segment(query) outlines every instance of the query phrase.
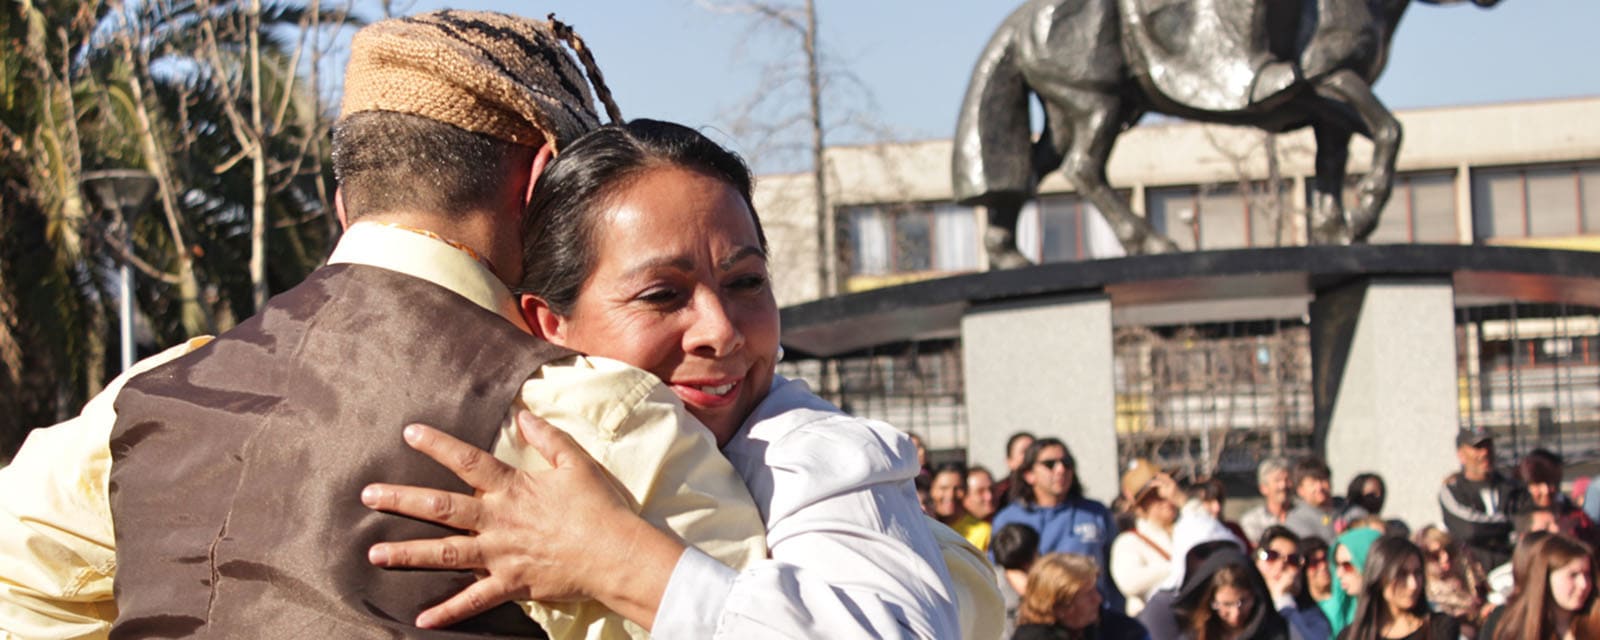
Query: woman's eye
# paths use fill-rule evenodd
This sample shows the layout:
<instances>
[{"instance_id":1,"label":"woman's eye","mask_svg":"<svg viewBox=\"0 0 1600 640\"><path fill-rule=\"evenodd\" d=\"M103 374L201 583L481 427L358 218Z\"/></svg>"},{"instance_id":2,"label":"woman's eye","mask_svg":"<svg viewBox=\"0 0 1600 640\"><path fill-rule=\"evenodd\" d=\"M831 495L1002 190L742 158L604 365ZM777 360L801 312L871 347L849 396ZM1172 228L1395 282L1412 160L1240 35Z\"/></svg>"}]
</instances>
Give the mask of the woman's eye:
<instances>
[{"instance_id":1,"label":"woman's eye","mask_svg":"<svg viewBox=\"0 0 1600 640\"><path fill-rule=\"evenodd\" d=\"M750 291L763 289L767 283L767 278L761 274L749 274L735 278L730 284L730 288L737 290Z\"/></svg>"},{"instance_id":2,"label":"woman's eye","mask_svg":"<svg viewBox=\"0 0 1600 640\"><path fill-rule=\"evenodd\" d=\"M654 288L646 291L638 296L638 299L644 302L655 304L667 304L673 302L679 297L676 290L669 288Z\"/></svg>"}]
</instances>

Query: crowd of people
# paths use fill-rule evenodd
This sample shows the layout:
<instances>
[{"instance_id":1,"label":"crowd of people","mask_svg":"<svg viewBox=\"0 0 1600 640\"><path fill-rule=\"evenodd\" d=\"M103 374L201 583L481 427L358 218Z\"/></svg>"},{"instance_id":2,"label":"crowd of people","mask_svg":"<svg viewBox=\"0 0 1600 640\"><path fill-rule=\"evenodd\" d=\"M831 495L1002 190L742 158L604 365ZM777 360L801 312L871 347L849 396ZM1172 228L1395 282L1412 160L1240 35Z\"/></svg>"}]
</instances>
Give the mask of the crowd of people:
<instances>
[{"instance_id":1,"label":"crowd of people","mask_svg":"<svg viewBox=\"0 0 1600 640\"><path fill-rule=\"evenodd\" d=\"M1334 495L1329 466L1318 457L1262 460L1255 477L1262 502L1233 522L1225 518L1226 488L1217 478L1176 478L1148 460L1136 459L1124 468L1117 497L1110 506L1086 497L1069 448L1060 440L1017 433L1007 441L1007 474L1001 479L984 467L947 463L932 471L929 513L989 553L1007 606L1007 638L1141 639L1444 640L1582 639L1600 637L1600 613L1593 585L1600 505L1590 491L1600 486L1581 477L1563 492L1563 459L1545 448L1526 452L1507 471L1497 468L1492 434L1466 429L1455 440L1460 469L1440 483L1438 523L1410 523L1385 516L1386 481L1373 472L1354 475L1342 496Z\"/></svg>"}]
</instances>

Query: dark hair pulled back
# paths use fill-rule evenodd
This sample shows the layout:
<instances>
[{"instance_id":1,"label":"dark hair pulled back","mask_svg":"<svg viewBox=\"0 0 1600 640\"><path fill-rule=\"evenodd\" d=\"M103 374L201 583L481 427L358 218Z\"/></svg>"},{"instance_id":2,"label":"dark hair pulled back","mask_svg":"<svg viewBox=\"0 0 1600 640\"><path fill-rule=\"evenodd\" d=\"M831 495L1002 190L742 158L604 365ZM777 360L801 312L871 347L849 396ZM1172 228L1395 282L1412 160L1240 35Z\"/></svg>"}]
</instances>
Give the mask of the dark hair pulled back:
<instances>
[{"instance_id":1,"label":"dark hair pulled back","mask_svg":"<svg viewBox=\"0 0 1600 640\"><path fill-rule=\"evenodd\" d=\"M596 234L601 213L622 190L650 169L672 167L692 170L721 181L736 190L749 209L763 252L768 244L752 201L752 177L743 159L691 128L670 122L640 119L621 124L603 126L577 139L547 166L535 185L533 199L523 225L523 277L519 291L540 297L557 315L567 316L596 264Z\"/></svg>"}]
</instances>

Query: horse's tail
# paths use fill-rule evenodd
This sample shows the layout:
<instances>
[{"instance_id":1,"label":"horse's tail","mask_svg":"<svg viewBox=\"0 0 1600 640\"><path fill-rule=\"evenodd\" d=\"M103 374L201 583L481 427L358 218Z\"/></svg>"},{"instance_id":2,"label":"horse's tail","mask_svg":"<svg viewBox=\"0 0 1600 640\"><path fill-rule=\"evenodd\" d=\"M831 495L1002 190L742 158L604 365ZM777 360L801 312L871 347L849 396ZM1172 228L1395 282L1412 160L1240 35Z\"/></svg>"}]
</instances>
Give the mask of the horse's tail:
<instances>
[{"instance_id":1,"label":"horse's tail","mask_svg":"<svg viewBox=\"0 0 1600 640\"><path fill-rule=\"evenodd\" d=\"M962 105L953 142L952 184L955 201L969 205L988 205L1000 198L1027 198L1033 191L1034 173L1030 165L1031 137L1028 102L1030 91L1017 60L1018 17L1014 15L1002 24L986 46L976 64Z\"/></svg>"}]
</instances>

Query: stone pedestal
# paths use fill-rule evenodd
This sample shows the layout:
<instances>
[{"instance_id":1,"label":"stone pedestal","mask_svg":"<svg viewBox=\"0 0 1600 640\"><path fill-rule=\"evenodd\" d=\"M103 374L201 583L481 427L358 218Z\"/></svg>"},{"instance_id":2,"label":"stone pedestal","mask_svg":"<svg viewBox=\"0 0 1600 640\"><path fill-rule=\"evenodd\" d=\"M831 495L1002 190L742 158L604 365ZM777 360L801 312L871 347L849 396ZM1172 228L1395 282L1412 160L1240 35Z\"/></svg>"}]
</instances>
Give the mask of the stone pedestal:
<instances>
[{"instance_id":1,"label":"stone pedestal","mask_svg":"<svg viewBox=\"0 0 1600 640\"><path fill-rule=\"evenodd\" d=\"M1040 437L1057 437L1067 444L1077 461L1077 474L1089 497L1108 502L1118 494L1118 463L1114 408L1112 308L1108 296L1094 294L1034 299L974 307L961 320L967 414L970 428L968 460L987 466L1001 478L1008 472L1004 466L1005 440L1015 431L1026 430Z\"/></svg>"},{"instance_id":2,"label":"stone pedestal","mask_svg":"<svg viewBox=\"0 0 1600 640\"><path fill-rule=\"evenodd\" d=\"M1388 277L1374 276L1318 292L1310 307L1316 444L1333 470L1333 492L1343 494L1351 478L1362 472L1378 472L1386 481L1388 493L1384 516L1404 520L1414 528L1441 521L1436 496L1443 477L1455 469L1454 436L1459 427L1453 295L1450 277Z\"/></svg>"}]
</instances>

